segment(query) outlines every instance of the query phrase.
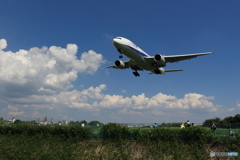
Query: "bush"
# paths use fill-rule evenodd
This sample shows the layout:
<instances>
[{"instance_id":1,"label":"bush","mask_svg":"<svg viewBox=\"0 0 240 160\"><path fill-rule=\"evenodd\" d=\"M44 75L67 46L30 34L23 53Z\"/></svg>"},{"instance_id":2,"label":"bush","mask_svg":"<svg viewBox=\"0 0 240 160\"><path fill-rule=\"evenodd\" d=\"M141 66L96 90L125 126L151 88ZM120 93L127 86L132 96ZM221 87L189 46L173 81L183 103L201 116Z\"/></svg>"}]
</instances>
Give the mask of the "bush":
<instances>
[{"instance_id":1,"label":"bush","mask_svg":"<svg viewBox=\"0 0 240 160\"><path fill-rule=\"evenodd\" d=\"M210 142L212 139L212 135L209 130L209 129L198 127L188 127L190 128L181 129L180 131L181 139L182 137L183 141L188 142L197 142L202 144Z\"/></svg>"},{"instance_id":2,"label":"bush","mask_svg":"<svg viewBox=\"0 0 240 160\"><path fill-rule=\"evenodd\" d=\"M149 139L156 141L168 141L172 142L175 141L173 142L181 141L180 130L180 129L163 128L162 128L158 128L154 130L153 130L151 134L151 138Z\"/></svg>"},{"instance_id":3,"label":"bush","mask_svg":"<svg viewBox=\"0 0 240 160\"><path fill-rule=\"evenodd\" d=\"M105 125L101 128L101 133L103 137L103 139L108 139L114 141L124 140L128 138L131 133L130 132L127 127L123 127L115 123L109 123Z\"/></svg>"},{"instance_id":4,"label":"bush","mask_svg":"<svg viewBox=\"0 0 240 160\"><path fill-rule=\"evenodd\" d=\"M30 136L41 135L45 137L54 136L56 136L62 139L67 139L80 140L89 139L91 136L91 129L89 128L78 126L73 126L69 127L65 126L55 126L57 127L44 126L24 125L8 125L10 126L5 125L4 126L0 126L0 134L7 135L23 135Z\"/></svg>"}]
</instances>

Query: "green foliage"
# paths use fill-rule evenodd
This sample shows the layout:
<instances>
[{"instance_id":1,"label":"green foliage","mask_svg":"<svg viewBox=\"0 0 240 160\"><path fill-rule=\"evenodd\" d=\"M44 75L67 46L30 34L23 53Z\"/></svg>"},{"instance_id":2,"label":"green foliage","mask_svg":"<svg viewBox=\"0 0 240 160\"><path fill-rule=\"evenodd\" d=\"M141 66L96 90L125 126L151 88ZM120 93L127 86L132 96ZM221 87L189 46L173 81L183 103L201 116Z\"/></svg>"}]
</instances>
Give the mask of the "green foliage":
<instances>
[{"instance_id":1,"label":"green foliage","mask_svg":"<svg viewBox=\"0 0 240 160\"><path fill-rule=\"evenodd\" d=\"M0 134L7 135L22 135L31 136L42 135L46 137L50 137L55 136L60 138L64 140L66 139L79 140L83 140L90 139L91 137L91 129L78 126L66 127L68 126L58 126L54 127L46 126L24 125L3 125L5 126L0 126Z\"/></svg>"},{"instance_id":2,"label":"green foliage","mask_svg":"<svg viewBox=\"0 0 240 160\"><path fill-rule=\"evenodd\" d=\"M179 126L183 123L167 123L163 122L162 124L158 125L158 127L181 127Z\"/></svg>"},{"instance_id":3,"label":"green foliage","mask_svg":"<svg viewBox=\"0 0 240 160\"><path fill-rule=\"evenodd\" d=\"M179 129L162 128L161 128L157 128L157 129L152 130L150 139L154 141L166 141L173 142L177 141L176 142L181 140L181 136L180 138L181 135L179 134L181 130Z\"/></svg>"},{"instance_id":4,"label":"green foliage","mask_svg":"<svg viewBox=\"0 0 240 160\"><path fill-rule=\"evenodd\" d=\"M137 141L123 141L121 140L112 142L112 141L91 140L81 141L72 141L69 139L62 141L58 136L50 137L46 137L42 135L31 136L21 135L0 135L0 159L33 159L37 160L46 159L56 160L61 159L119 159L127 159L131 160L136 159L149 159L170 160L174 159L178 160L183 159L201 159L205 160L210 159L209 154L211 149L206 146L200 145L197 142L189 144L184 144L183 142L169 141L158 141L160 142L152 141L144 142L144 143ZM214 151L233 151L240 152L238 144L233 139L229 138L222 142L214 143L216 144L210 143L209 146L214 148Z\"/></svg>"},{"instance_id":5,"label":"green foliage","mask_svg":"<svg viewBox=\"0 0 240 160\"><path fill-rule=\"evenodd\" d=\"M58 136L62 138L63 139L68 139L79 140L83 140L90 139L91 137L91 129L78 126L70 126L72 127L64 126L57 126L55 127L54 127L52 131L52 135Z\"/></svg>"},{"instance_id":6,"label":"green foliage","mask_svg":"<svg viewBox=\"0 0 240 160\"><path fill-rule=\"evenodd\" d=\"M2 119L0 119L0 125L3 125L4 124L4 120Z\"/></svg>"},{"instance_id":7,"label":"green foliage","mask_svg":"<svg viewBox=\"0 0 240 160\"><path fill-rule=\"evenodd\" d=\"M237 114L234 116L225 117L224 119L221 119L217 117L212 119L208 119L204 121L203 126L208 127L210 127L213 121L216 125L217 123L217 127L220 128L240 128L240 114Z\"/></svg>"},{"instance_id":8,"label":"green foliage","mask_svg":"<svg viewBox=\"0 0 240 160\"><path fill-rule=\"evenodd\" d=\"M17 118L14 122L14 124L24 124L24 122L18 119Z\"/></svg>"},{"instance_id":9,"label":"green foliage","mask_svg":"<svg viewBox=\"0 0 240 160\"><path fill-rule=\"evenodd\" d=\"M189 128L182 129L180 130L180 134L178 135L181 135L182 140L183 140L188 143L191 143L196 142L200 144L205 144L211 142L212 138L213 135L209 131L209 129L198 127L187 127Z\"/></svg>"},{"instance_id":10,"label":"green foliage","mask_svg":"<svg viewBox=\"0 0 240 160\"><path fill-rule=\"evenodd\" d=\"M221 119L219 117L215 117L217 118L209 119L205 120L204 123L205 124L206 122L206 124L219 123L221 122Z\"/></svg>"},{"instance_id":11,"label":"green foliage","mask_svg":"<svg viewBox=\"0 0 240 160\"><path fill-rule=\"evenodd\" d=\"M106 139L114 141L124 140L127 139L130 134L130 133L127 127L123 127L115 123L109 123L105 125L101 128L101 133L104 139Z\"/></svg>"},{"instance_id":12,"label":"green foliage","mask_svg":"<svg viewBox=\"0 0 240 160\"><path fill-rule=\"evenodd\" d=\"M84 120L79 122L81 124L86 124L88 122Z\"/></svg>"},{"instance_id":13,"label":"green foliage","mask_svg":"<svg viewBox=\"0 0 240 160\"><path fill-rule=\"evenodd\" d=\"M21 135L0 135L0 159L2 160L15 159L33 159L37 160L48 159L54 160L63 159L72 159L73 155L74 154L72 154L75 148L73 143L69 143L69 141L62 141L57 137L46 137L42 135L31 136Z\"/></svg>"},{"instance_id":14,"label":"green foliage","mask_svg":"<svg viewBox=\"0 0 240 160\"><path fill-rule=\"evenodd\" d=\"M110 123L102 127L100 139L89 139L92 135L93 131L100 131L99 129L92 130L86 127L76 126L66 127L68 126L58 126L54 127L46 126L24 125L4 125L0 126L0 159L51 159L55 160L60 159L163 159L177 159L210 159L209 154L212 148L216 151L233 151L240 152L239 142L240 138L239 136L230 137L225 135L213 134L211 133L209 128L199 127L190 127L182 129L178 128L166 128L160 127L156 129L140 128L133 128L123 127L114 123Z\"/></svg>"},{"instance_id":15,"label":"green foliage","mask_svg":"<svg viewBox=\"0 0 240 160\"><path fill-rule=\"evenodd\" d=\"M96 120L93 121L88 122L90 123L94 123L97 124L95 123L100 124L102 123Z\"/></svg>"},{"instance_id":16,"label":"green foliage","mask_svg":"<svg viewBox=\"0 0 240 160\"><path fill-rule=\"evenodd\" d=\"M236 114L234 117L234 121L236 121L233 123L240 123L240 114Z\"/></svg>"}]
</instances>

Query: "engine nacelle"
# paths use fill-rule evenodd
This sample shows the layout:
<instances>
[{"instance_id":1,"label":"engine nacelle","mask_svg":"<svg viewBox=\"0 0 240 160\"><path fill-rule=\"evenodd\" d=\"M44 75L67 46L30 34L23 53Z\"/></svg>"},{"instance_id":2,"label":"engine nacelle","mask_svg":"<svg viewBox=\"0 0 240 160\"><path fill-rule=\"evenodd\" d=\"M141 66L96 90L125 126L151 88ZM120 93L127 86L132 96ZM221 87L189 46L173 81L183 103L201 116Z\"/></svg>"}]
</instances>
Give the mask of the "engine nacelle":
<instances>
[{"instance_id":1,"label":"engine nacelle","mask_svg":"<svg viewBox=\"0 0 240 160\"><path fill-rule=\"evenodd\" d=\"M154 57L154 59L158 64L163 65L165 64L165 58L160 54L156 54Z\"/></svg>"},{"instance_id":2,"label":"engine nacelle","mask_svg":"<svg viewBox=\"0 0 240 160\"><path fill-rule=\"evenodd\" d=\"M115 62L115 66L120 69L125 69L125 63L120 60L116 60Z\"/></svg>"},{"instance_id":3,"label":"engine nacelle","mask_svg":"<svg viewBox=\"0 0 240 160\"><path fill-rule=\"evenodd\" d=\"M156 69L153 71L157 74L165 75L165 70L163 68L159 68L157 69Z\"/></svg>"}]
</instances>

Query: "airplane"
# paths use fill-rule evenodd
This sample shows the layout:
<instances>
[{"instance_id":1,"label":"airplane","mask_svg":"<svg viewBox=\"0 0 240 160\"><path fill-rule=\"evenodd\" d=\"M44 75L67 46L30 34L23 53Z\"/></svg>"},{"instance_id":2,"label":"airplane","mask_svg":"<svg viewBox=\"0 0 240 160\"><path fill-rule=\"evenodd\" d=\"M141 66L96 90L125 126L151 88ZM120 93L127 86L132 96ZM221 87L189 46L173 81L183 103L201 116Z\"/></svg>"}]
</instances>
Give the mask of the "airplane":
<instances>
[{"instance_id":1,"label":"airplane","mask_svg":"<svg viewBox=\"0 0 240 160\"><path fill-rule=\"evenodd\" d=\"M130 68L135 71L133 73L137 78L141 75L137 72L140 70L145 70L150 71L149 75L150 74L164 75L167 72L171 72L184 71L181 69L166 70L162 67L166 67L166 63L171 63L180 61L185 60L189 60L196 57L204 55L212 54L214 52L197 53L193 54L177 55L168 56L164 56L160 54L156 54L155 56L151 56L149 55L131 41L123 37L117 37L113 39L113 44L114 46L120 54L119 58L123 58L123 54L131 60L126 61L116 60L114 65L106 67L105 68L125 69Z\"/></svg>"}]
</instances>

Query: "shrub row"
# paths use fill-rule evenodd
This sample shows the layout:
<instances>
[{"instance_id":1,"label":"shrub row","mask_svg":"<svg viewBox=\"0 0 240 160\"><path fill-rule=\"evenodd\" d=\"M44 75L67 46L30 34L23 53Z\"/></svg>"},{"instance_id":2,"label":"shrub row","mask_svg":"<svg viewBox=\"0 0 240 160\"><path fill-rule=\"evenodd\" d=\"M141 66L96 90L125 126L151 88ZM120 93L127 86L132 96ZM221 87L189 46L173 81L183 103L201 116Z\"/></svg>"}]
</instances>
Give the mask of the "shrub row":
<instances>
[{"instance_id":1,"label":"shrub row","mask_svg":"<svg viewBox=\"0 0 240 160\"><path fill-rule=\"evenodd\" d=\"M199 142L206 143L211 141L213 137L211 133L210 134L209 129L198 127L191 127L183 129L182 129L160 128L148 130L134 129L130 129L126 127L122 127L114 123L109 123L111 124L104 125L101 130L102 135L104 139L107 139L115 141L122 140L130 139L142 141L146 141L150 140L155 141L171 141L180 142L178 141L187 142L194 142L198 141Z\"/></svg>"},{"instance_id":2,"label":"shrub row","mask_svg":"<svg viewBox=\"0 0 240 160\"><path fill-rule=\"evenodd\" d=\"M220 141L222 142L227 140L227 142L230 138L232 143L239 142L240 138L239 136L233 137L216 135L209 130L209 128L201 127L189 127L182 129L178 128L178 129L165 128L149 129L132 129L127 127L123 127L117 124L113 123L109 123L109 124L103 126L101 130L101 138L113 141L126 140L135 140L145 142L151 141L152 142L161 142L165 141L167 142L186 143L190 144L194 143L198 143L199 145L206 144L216 141Z\"/></svg>"},{"instance_id":3,"label":"shrub row","mask_svg":"<svg viewBox=\"0 0 240 160\"><path fill-rule=\"evenodd\" d=\"M0 134L7 135L19 135L32 136L41 135L47 137L53 136L57 136L63 139L73 138L74 139L83 140L91 138L91 130L90 128L86 128L79 126L73 126L69 127L65 126L55 126L57 127L44 126L24 125L2 125L4 126L0 126Z\"/></svg>"},{"instance_id":4,"label":"shrub row","mask_svg":"<svg viewBox=\"0 0 240 160\"><path fill-rule=\"evenodd\" d=\"M19 135L32 136L39 135L47 137L57 136L63 139L80 140L86 140L92 138L101 138L107 140L115 141L124 140L150 141L154 141L158 142L160 141L179 142L183 142L188 143L197 142L202 144L212 142L214 137L214 135L207 128L199 127L192 127L181 129L162 128L152 129L135 129L124 127L114 123L110 123L103 126L100 130L95 130L90 128L78 126L57 126L53 127L47 126L22 125L4 125L0 126L0 134L7 135ZM95 131L98 131L96 136L94 135ZM238 141L239 137L236 138Z\"/></svg>"}]
</instances>

